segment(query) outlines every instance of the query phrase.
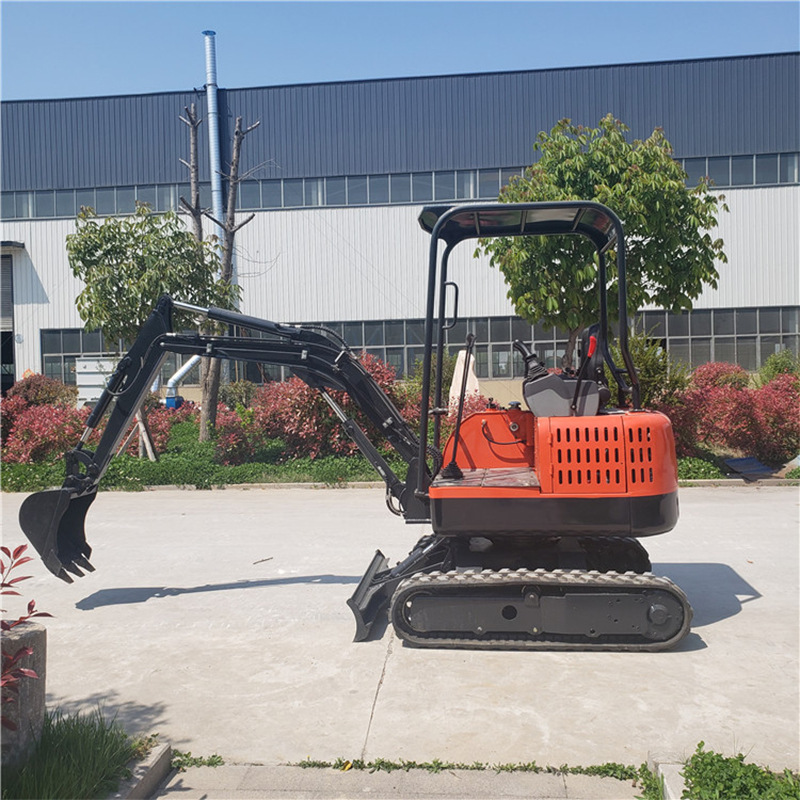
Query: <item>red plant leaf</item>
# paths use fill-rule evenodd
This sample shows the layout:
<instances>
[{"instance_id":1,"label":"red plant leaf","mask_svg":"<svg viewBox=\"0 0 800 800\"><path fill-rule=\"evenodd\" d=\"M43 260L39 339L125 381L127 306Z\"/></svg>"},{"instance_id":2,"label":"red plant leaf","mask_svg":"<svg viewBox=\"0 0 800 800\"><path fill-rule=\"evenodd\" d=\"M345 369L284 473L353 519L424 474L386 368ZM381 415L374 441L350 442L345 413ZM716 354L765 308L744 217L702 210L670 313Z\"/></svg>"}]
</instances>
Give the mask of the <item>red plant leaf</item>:
<instances>
[{"instance_id":1,"label":"red plant leaf","mask_svg":"<svg viewBox=\"0 0 800 800\"><path fill-rule=\"evenodd\" d=\"M34 670L26 668L19 668L17 671L21 676L36 679L38 679L38 674Z\"/></svg>"},{"instance_id":2,"label":"red plant leaf","mask_svg":"<svg viewBox=\"0 0 800 800\"><path fill-rule=\"evenodd\" d=\"M1 551L9 558L13 557L12 556L10 549L4 546L0 546L0 551Z\"/></svg>"},{"instance_id":3,"label":"red plant leaf","mask_svg":"<svg viewBox=\"0 0 800 800\"><path fill-rule=\"evenodd\" d=\"M15 560L21 556L27 549L27 544L21 544L15 548L11 557Z\"/></svg>"}]
</instances>

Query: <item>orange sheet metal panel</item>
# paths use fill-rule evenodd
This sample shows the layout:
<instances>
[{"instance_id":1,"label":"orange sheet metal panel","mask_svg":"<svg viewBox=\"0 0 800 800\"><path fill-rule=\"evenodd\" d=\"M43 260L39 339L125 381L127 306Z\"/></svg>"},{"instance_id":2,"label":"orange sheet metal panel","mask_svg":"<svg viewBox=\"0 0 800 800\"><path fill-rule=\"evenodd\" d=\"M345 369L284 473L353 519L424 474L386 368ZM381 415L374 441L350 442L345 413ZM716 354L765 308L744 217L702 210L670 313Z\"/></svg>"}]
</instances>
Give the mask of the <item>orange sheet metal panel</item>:
<instances>
[{"instance_id":1,"label":"orange sheet metal panel","mask_svg":"<svg viewBox=\"0 0 800 800\"><path fill-rule=\"evenodd\" d=\"M533 431L533 416L530 412L519 409L488 409L463 419L461 427L456 462L462 470L491 469L533 465L534 436ZM453 450L453 439L451 435L444 449L444 465L451 462Z\"/></svg>"},{"instance_id":2,"label":"orange sheet metal panel","mask_svg":"<svg viewBox=\"0 0 800 800\"><path fill-rule=\"evenodd\" d=\"M526 409L488 409L463 420L456 461L463 471L530 466L540 486L484 486L452 485L431 487L431 497L469 497L478 494L483 497L522 497L534 494L581 497L648 496L671 493L677 489L677 467L673 434L668 418L661 413L649 411L612 413L588 417L562 417L536 418ZM444 464L450 463L453 451L452 436L444 450Z\"/></svg>"},{"instance_id":3,"label":"orange sheet metal panel","mask_svg":"<svg viewBox=\"0 0 800 800\"><path fill-rule=\"evenodd\" d=\"M602 496L620 494L643 496L671 492L677 488L674 441L669 420L658 412L642 411L584 417L557 417L536 419L536 468L544 494L584 496Z\"/></svg>"}]
</instances>

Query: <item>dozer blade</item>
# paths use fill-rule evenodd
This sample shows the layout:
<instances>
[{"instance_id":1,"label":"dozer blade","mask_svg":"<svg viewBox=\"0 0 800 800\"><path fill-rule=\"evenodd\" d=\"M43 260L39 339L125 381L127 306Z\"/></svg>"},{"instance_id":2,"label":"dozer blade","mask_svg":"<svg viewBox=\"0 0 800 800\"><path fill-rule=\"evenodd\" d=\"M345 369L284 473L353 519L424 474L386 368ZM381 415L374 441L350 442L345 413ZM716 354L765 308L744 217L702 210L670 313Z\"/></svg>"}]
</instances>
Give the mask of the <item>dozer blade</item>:
<instances>
[{"instance_id":1,"label":"dozer blade","mask_svg":"<svg viewBox=\"0 0 800 800\"><path fill-rule=\"evenodd\" d=\"M94 571L94 567L87 561L92 551L85 538L84 523L87 510L96 497L96 490L77 497L72 490L62 489L42 491L29 496L22 504L19 514L20 527L42 559L46 567L56 576L69 583L74 582L69 573L79 577L85 575L82 570Z\"/></svg>"},{"instance_id":2,"label":"dozer blade","mask_svg":"<svg viewBox=\"0 0 800 800\"><path fill-rule=\"evenodd\" d=\"M356 632L354 638L356 642L365 640L369 635L371 628L381 609L387 605L399 581L388 584L385 580L376 580L376 576L385 575L388 570L388 559L378 550L352 596L347 602L355 617L356 625Z\"/></svg>"}]
</instances>

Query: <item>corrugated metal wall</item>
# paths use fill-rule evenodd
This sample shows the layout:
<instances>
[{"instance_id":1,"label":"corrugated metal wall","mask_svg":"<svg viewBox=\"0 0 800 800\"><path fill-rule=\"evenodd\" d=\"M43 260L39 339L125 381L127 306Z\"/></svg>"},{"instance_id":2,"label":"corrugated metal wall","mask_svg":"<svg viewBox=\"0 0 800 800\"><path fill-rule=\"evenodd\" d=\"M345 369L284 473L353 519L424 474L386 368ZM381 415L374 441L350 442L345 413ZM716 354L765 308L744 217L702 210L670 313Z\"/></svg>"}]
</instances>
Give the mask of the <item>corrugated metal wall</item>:
<instances>
[{"instance_id":1,"label":"corrugated metal wall","mask_svg":"<svg viewBox=\"0 0 800 800\"><path fill-rule=\"evenodd\" d=\"M248 124L261 120L261 127L246 139L243 170L270 161L255 177L308 177L526 165L532 160L532 145L539 130L548 130L563 116L591 126L609 111L629 125L635 137L644 137L661 125L680 157L800 151L800 53L509 73L481 74L226 90L220 92L220 110L228 125L227 148L237 114ZM178 117L193 99L204 116L204 97L191 91L165 94L6 103L2 105L2 189L7 190L109 186L186 181L187 171L178 161L188 153L188 132ZM201 126L201 180L208 180L207 139Z\"/></svg>"},{"instance_id":2,"label":"corrugated metal wall","mask_svg":"<svg viewBox=\"0 0 800 800\"><path fill-rule=\"evenodd\" d=\"M66 236L76 228L73 220L36 221L3 222L4 237L24 244L24 248L11 251L13 276L15 351L15 365L18 378L27 367L40 372L42 368L40 330L50 328L84 327L75 305L75 301L82 288L81 282L74 278L69 268L65 246Z\"/></svg>"},{"instance_id":3,"label":"corrugated metal wall","mask_svg":"<svg viewBox=\"0 0 800 800\"><path fill-rule=\"evenodd\" d=\"M800 186L730 190L723 193L730 212L718 214L718 229L713 234L723 239L728 263L717 265L720 276L718 290L705 289L694 305L703 308L775 306L782 305L800 305Z\"/></svg>"},{"instance_id":4,"label":"corrugated metal wall","mask_svg":"<svg viewBox=\"0 0 800 800\"><path fill-rule=\"evenodd\" d=\"M261 212L237 234L236 268L243 291L243 312L280 321L330 321L422 318L424 314L429 237L417 225L418 206L370 207ZM800 306L800 241L797 224L800 214L800 186L729 191L726 195L730 213L721 215L717 234L725 240L729 264L719 266L719 289L705 291L695 304L696 308ZM71 220L6 221L3 237L26 244L24 250L13 250L14 304L14 330L22 337L15 350L18 375L26 368L41 369L40 328L82 328L74 301L82 286L69 272L64 237L75 229ZM460 316L505 316L513 313L501 275L483 259L472 259L473 247L468 241L453 251L448 275L460 284Z\"/></svg>"}]
</instances>

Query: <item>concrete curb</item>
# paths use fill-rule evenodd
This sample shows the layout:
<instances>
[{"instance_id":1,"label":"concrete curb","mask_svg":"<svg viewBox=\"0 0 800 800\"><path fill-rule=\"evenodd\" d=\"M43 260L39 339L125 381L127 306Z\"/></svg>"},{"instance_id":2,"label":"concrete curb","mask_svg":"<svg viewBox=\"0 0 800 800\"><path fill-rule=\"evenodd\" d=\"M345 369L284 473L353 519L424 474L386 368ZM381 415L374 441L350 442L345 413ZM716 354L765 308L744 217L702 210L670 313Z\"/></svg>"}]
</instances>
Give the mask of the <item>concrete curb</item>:
<instances>
[{"instance_id":1,"label":"concrete curb","mask_svg":"<svg viewBox=\"0 0 800 800\"><path fill-rule=\"evenodd\" d=\"M107 800L145 800L153 794L159 785L169 774L171 770L171 745L163 744L154 748L144 760L131 762L128 766L132 774L130 778L122 782L117 792L110 796Z\"/></svg>"},{"instance_id":2,"label":"concrete curb","mask_svg":"<svg viewBox=\"0 0 800 800\"><path fill-rule=\"evenodd\" d=\"M681 771L684 766L684 761L675 753L654 753L648 753L647 766L657 777L661 783L663 800L681 800L685 786L684 780Z\"/></svg>"},{"instance_id":3,"label":"concrete curb","mask_svg":"<svg viewBox=\"0 0 800 800\"><path fill-rule=\"evenodd\" d=\"M249 490L308 489L312 490L329 489L366 489L385 488L385 484L381 481L346 481L339 484L323 483L258 483L228 484L210 487L210 491L241 490ZM800 486L800 479L776 478L760 479L756 481L748 481L742 478L702 479L679 480L679 488L706 487L725 487L736 486L746 488L762 486ZM165 491L169 490L202 491L209 491L204 489L198 489L192 485L152 485L144 487L144 491Z\"/></svg>"}]
</instances>

